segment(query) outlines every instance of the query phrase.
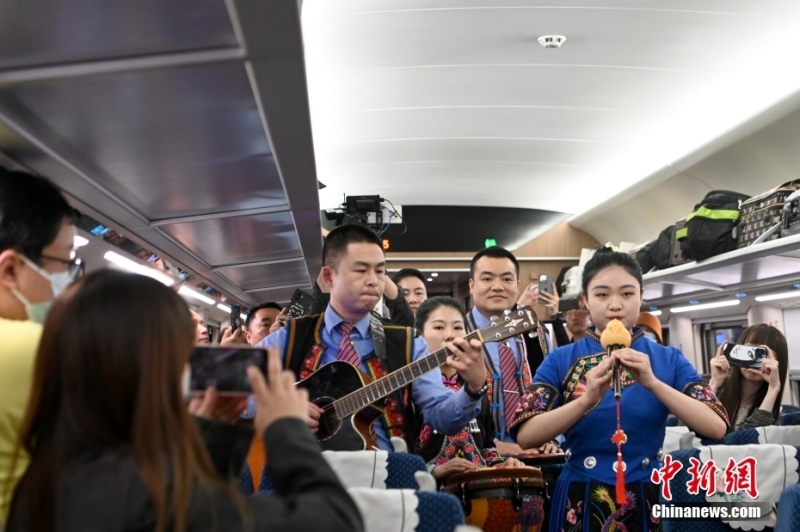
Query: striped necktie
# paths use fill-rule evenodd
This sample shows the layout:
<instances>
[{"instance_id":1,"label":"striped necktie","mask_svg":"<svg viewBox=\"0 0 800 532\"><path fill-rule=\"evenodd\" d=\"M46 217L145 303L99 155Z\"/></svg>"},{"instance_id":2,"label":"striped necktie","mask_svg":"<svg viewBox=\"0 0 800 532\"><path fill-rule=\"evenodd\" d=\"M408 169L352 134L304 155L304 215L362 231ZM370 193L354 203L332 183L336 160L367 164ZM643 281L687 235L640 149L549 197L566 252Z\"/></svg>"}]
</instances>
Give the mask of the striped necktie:
<instances>
[{"instance_id":1,"label":"striped necktie","mask_svg":"<svg viewBox=\"0 0 800 532\"><path fill-rule=\"evenodd\" d=\"M499 358L500 358L503 399L505 414L506 431L516 417L516 410L521 398L517 366L513 352L509 346L504 342L499 344Z\"/></svg>"},{"instance_id":2,"label":"striped necktie","mask_svg":"<svg viewBox=\"0 0 800 532\"><path fill-rule=\"evenodd\" d=\"M353 328L353 324L345 321L340 323L339 328L342 334L338 352L338 360L350 363L350 364L360 369L360 359L350 338L350 334Z\"/></svg>"}]
</instances>

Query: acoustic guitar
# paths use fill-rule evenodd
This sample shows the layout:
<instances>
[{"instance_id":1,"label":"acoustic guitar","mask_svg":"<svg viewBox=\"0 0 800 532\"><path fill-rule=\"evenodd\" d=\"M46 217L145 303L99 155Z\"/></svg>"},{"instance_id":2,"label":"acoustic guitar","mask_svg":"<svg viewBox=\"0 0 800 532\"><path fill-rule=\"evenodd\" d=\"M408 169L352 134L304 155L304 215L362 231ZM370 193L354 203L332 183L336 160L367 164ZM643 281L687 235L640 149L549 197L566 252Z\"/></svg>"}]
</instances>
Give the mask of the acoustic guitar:
<instances>
[{"instance_id":1,"label":"acoustic guitar","mask_svg":"<svg viewBox=\"0 0 800 532\"><path fill-rule=\"evenodd\" d=\"M375 380L347 362L335 361L324 366L296 384L309 390L310 401L321 407L324 411L320 418L317 436L325 450L351 450L379 449L370 432L370 426L383 412L382 399L445 363L449 352L448 348L442 348L379 379ZM505 312L501 318L493 317L489 325L466 336L466 340L477 339L482 342L497 342L536 329L538 325L536 315L528 306Z\"/></svg>"}]
</instances>

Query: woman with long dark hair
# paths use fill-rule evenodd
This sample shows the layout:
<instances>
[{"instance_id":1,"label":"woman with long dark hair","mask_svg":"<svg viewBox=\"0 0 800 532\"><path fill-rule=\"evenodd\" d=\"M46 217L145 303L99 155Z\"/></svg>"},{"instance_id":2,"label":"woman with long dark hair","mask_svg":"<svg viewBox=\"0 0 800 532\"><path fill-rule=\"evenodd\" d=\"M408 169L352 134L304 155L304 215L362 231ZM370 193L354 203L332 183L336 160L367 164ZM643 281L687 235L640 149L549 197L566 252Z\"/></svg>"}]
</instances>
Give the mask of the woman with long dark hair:
<instances>
[{"instance_id":1,"label":"woman with long dark hair","mask_svg":"<svg viewBox=\"0 0 800 532\"><path fill-rule=\"evenodd\" d=\"M270 474L281 496L244 498L236 494L215 470L214 464L226 463L237 425L202 422L202 433L187 411L180 380L194 343L195 333L187 305L174 291L147 277L106 270L91 274L71 286L48 314L35 364L32 391L21 434L21 445L30 456L30 465L15 490L7 530L300 530L304 529L361 530L360 513L323 458L306 424L307 393L294 388L292 374L281 371L277 353L270 353L267 383L259 370L248 367L248 375L258 407L254 427L263 436L270 455ZM220 419L235 419L211 392L193 406L196 413ZM204 443L214 442L211 456Z\"/></svg>"},{"instance_id":2,"label":"woman with long dark hair","mask_svg":"<svg viewBox=\"0 0 800 532\"><path fill-rule=\"evenodd\" d=\"M777 328L766 324L759 324L748 327L741 333L736 343L767 348L767 357L763 359L760 368L732 368L723 353L724 344L719 347L716 357L711 360L712 375L709 383L712 389L717 390L717 396L729 415L732 430L739 430L777 424L780 413L780 401L786 380L788 365L788 350L786 338Z\"/></svg>"}]
</instances>

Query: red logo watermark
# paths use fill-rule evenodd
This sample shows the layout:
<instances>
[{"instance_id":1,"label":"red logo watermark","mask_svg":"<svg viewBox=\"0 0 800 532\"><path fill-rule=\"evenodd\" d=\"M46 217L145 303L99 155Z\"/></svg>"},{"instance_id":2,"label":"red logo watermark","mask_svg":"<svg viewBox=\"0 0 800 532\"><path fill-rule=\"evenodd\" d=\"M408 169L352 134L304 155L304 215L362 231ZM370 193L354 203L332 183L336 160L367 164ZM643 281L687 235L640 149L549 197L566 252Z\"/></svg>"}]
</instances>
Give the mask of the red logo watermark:
<instances>
[{"instance_id":1,"label":"red logo watermark","mask_svg":"<svg viewBox=\"0 0 800 532\"><path fill-rule=\"evenodd\" d=\"M758 496L756 473L756 459L750 457L737 461L730 457L724 469L724 475L721 482L724 493L729 495L744 492L755 500ZM699 494L701 489L711 496L718 491L718 479L717 475L720 471L713 459L708 461L704 464L694 457L690 457L687 472L691 478L686 483L688 494ZM664 500L671 501L672 497L670 482L683 467L682 463L673 459L670 455L666 455L663 467L652 470L651 477L651 482L661 485L661 494Z\"/></svg>"}]
</instances>

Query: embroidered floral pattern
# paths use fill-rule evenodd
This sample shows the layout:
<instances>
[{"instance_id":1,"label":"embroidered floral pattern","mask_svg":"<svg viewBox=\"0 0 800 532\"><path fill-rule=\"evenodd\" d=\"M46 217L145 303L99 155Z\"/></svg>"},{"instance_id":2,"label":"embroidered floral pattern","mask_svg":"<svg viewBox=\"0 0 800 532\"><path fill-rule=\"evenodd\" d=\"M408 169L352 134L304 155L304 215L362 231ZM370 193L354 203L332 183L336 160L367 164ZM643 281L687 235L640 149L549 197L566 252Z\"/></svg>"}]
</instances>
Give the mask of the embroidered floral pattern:
<instances>
[{"instance_id":1,"label":"embroidered floral pattern","mask_svg":"<svg viewBox=\"0 0 800 532\"><path fill-rule=\"evenodd\" d=\"M322 356L325 350L324 346L318 344L314 344L309 355L305 357L304 363L299 375L299 380L304 379L318 369Z\"/></svg>"},{"instance_id":2,"label":"embroidered floral pattern","mask_svg":"<svg viewBox=\"0 0 800 532\"><path fill-rule=\"evenodd\" d=\"M557 390L548 384L540 383L535 383L526 388L526 392L522 397L516 412L516 417L512 427L518 426L521 422L551 409L557 396Z\"/></svg>"},{"instance_id":3,"label":"embroidered floral pattern","mask_svg":"<svg viewBox=\"0 0 800 532\"><path fill-rule=\"evenodd\" d=\"M485 467L503 461L494 447L481 450L478 446L469 429L465 428L453 436L445 436L442 446L439 452L428 464L440 465L456 457L465 459L481 467ZM422 449L429 444L435 433L430 425L425 424L420 432L417 442L417 450ZM446 387L455 391L461 388L462 384L459 380L457 375L450 379L442 375L442 381Z\"/></svg>"},{"instance_id":4,"label":"embroidered floral pattern","mask_svg":"<svg viewBox=\"0 0 800 532\"><path fill-rule=\"evenodd\" d=\"M725 421L727 427L731 427L727 412L710 387L705 382L691 382L683 390L684 394L704 404L710 408Z\"/></svg>"},{"instance_id":5,"label":"embroidered floral pattern","mask_svg":"<svg viewBox=\"0 0 800 532\"><path fill-rule=\"evenodd\" d=\"M569 532L573 532L582 529L583 505L583 500L578 500L578 501L574 508L569 498L567 498L565 518L566 523L563 523L562 531Z\"/></svg>"},{"instance_id":6,"label":"embroidered floral pattern","mask_svg":"<svg viewBox=\"0 0 800 532\"><path fill-rule=\"evenodd\" d=\"M586 482L574 482L570 486L563 513L560 517L563 532L576 532L583 529L584 522L593 530L599 530L603 532L635 530L642 530L643 527L650 532L659 532L662 528L660 519L652 518L651 505L658 500L658 492L653 490L654 484L631 483L626 485L627 502L618 506L613 495L616 487L605 483L590 481L588 487ZM583 493L588 493L588 497L584 502ZM575 505L570 501L576 501Z\"/></svg>"},{"instance_id":7,"label":"embroidered floral pattern","mask_svg":"<svg viewBox=\"0 0 800 532\"><path fill-rule=\"evenodd\" d=\"M586 378L586 374L597 366L608 356L605 352L595 354L578 358L568 372L567 376L562 384L562 398L565 404L569 402L577 399L585 393L587 383ZM636 382L631 373L626 368L622 377L622 388L632 385Z\"/></svg>"},{"instance_id":8,"label":"embroidered floral pattern","mask_svg":"<svg viewBox=\"0 0 800 532\"><path fill-rule=\"evenodd\" d=\"M405 439L406 434L403 428L405 421L405 417L403 413L403 407L397 399L397 393L403 392L396 392L384 399L384 413L382 417L392 436L396 436ZM383 377L385 373L379 361L375 356L366 360L372 378L376 380Z\"/></svg>"}]
</instances>

